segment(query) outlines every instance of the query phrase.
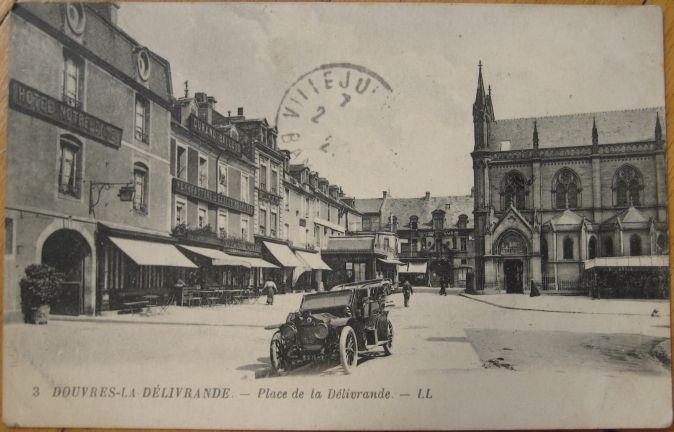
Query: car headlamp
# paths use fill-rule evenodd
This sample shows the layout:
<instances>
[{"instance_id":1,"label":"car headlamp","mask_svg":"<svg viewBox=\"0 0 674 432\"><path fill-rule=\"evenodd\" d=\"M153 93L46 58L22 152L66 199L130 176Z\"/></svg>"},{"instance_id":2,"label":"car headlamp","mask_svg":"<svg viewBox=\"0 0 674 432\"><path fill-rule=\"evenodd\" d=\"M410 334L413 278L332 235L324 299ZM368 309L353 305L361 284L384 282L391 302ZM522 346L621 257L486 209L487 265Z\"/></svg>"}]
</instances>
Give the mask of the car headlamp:
<instances>
[{"instance_id":1,"label":"car headlamp","mask_svg":"<svg viewBox=\"0 0 674 432\"><path fill-rule=\"evenodd\" d=\"M328 327L325 323L320 323L313 327L313 331L315 338L319 339L323 339L327 338L329 332Z\"/></svg>"}]
</instances>

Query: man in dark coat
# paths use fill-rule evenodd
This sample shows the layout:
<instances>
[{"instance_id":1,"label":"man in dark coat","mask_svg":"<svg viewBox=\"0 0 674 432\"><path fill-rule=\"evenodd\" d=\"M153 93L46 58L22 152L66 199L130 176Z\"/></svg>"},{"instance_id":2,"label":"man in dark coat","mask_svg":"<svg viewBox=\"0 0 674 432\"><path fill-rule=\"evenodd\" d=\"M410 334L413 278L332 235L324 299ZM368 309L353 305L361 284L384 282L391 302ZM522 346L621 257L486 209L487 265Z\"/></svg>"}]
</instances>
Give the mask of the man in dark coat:
<instances>
[{"instance_id":1,"label":"man in dark coat","mask_svg":"<svg viewBox=\"0 0 674 432\"><path fill-rule=\"evenodd\" d=\"M410 295L413 294L412 286L408 279L406 280L403 285L402 289L404 300L404 306L408 308L409 304Z\"/></svg>"}]
</instances>

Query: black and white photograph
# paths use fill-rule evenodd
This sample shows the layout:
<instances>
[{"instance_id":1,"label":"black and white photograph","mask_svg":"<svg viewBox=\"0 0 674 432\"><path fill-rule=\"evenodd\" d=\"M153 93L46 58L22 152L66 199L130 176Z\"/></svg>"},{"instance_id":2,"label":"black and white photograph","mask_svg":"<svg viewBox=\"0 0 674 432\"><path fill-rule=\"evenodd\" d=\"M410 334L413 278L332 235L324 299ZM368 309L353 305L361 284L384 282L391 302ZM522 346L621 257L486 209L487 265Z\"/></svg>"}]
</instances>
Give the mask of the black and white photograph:
<instances>
[{"instance_id":1,"label":"black and white photograph","mask_svg":"<svg viewBox=\"0 0 674 432\"><path fill-rule=\"evenodd\" d=\"M3 297L3 421L7 426L272 430L413 430L663 428L672 424L671 344L666 125L662 10L658 7L353 3L19 3L1 25L7 36L6 119Z\"/></svg>"}]
</instances>

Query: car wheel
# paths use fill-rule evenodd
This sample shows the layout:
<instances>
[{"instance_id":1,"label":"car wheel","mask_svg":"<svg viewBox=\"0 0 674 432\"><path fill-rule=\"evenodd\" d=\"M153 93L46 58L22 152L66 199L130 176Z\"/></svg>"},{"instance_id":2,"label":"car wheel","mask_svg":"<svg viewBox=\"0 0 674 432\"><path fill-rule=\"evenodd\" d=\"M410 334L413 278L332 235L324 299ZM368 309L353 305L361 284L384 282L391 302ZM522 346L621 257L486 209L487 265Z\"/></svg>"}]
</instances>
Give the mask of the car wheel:
<instances>
[{"instance_id":1,"label":"car wheel","mask_svg":"<svg viewBox=\"0 0 674 432\"><path fill-rule=\"evenodd\" d=\"M345 326L341 332L339 341L340 361L345 373L350 374L356 368L358 359L358 349L356 336L354 330L349 326Z\"/></svg>"},{"instance_id":2,"label":"car wheel","mask_svg":"<svg viewBox=\"0 0 674 432\"><path fill-rule=\"evenodd\" d=\"M385 353L388 355L392 354L393 341L394 335L394 331L393 326L391 321L387 319L386 322L387 329L386 334L387 342L383 345Z\"/></svg>"},{"instance_id":3,"label":"car wheel","mask_svg":"<svg viewBox=\"0 0 674 432\"><path fill-rule=\"evenodd\" d=\"M280 331L277 331L273 336L270 345L270 357L271 365L273 372L279 374L283 374L287 372L288 368L286 360L284 353L282 336Z\"/></svg>"}]
</instances>

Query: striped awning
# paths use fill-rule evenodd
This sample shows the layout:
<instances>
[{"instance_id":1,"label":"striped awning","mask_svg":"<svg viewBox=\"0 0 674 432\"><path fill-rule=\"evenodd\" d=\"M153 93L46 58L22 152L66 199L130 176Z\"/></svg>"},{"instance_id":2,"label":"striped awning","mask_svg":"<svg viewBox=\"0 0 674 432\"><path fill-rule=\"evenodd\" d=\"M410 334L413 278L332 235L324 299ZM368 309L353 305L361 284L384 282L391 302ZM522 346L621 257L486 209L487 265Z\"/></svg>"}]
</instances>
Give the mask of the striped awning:
<instances>
[{"instance_id":1,"label":"striped awning","mask_svg":"<svg viewBox=\"0 0 674 432\"><path fill-rule=\"evenodd\" d=\"M212 264L215 266L241 266L248 267L247 262L242 260L237 257L228 254L222 251L216 249L184 245L179 245L179 247L204 257L212 259Z\"/></svg>"},{"instance_id":2,"label":"striped awning","mask_svg":"<svg viewBox=\"0 0 674 432\"><path fill-rule=\"evenodd\" d=\"M287 245L283 244L274 243L265 241L263 243L268 250L279 263L284 267L303 267L304 263L299 260L292 251Z\"/></svg>"},{"instance_id":3,"label":"striped awning","mask_svg":"<svg viewBox=\"0 0 674 432\"><path fill-rule=\"evenodd\" d=\"M110 240L125 254L138 265L157 266L192 268L198 267L193 263L172 244L154 242L137 240L123 238L109 237Z\"/></svg>"},{"instance_id":4,"label":"striped awning","mask_svg":"<svg viewBox=\"0 0 674 432\"><path fill-rule=\"evenodd\" d=\"M299 259L306 263L307 267L308 267L314 270L322 270L333 271L322 259L319 253L313 253L301 251L296 251L295 253Z\"/></svg>"}]
</instances>

